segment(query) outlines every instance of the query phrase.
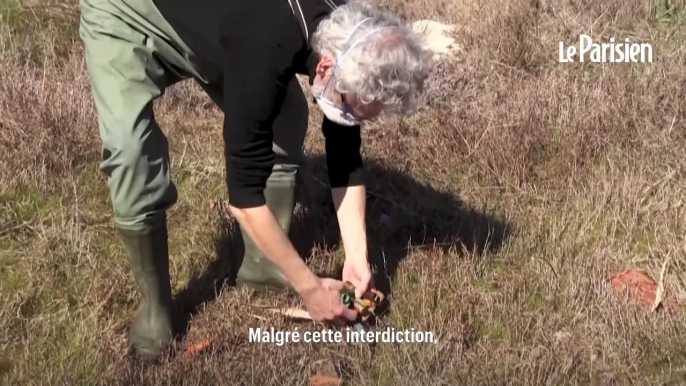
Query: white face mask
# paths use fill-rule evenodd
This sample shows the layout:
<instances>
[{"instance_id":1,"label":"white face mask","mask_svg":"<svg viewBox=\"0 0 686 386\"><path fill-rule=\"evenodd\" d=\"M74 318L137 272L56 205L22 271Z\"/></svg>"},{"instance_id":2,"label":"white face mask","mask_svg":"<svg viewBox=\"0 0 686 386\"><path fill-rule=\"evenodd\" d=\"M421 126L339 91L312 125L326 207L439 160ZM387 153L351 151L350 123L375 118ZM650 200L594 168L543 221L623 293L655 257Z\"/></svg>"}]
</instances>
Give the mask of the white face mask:
<instances>
[{"instance_id":1,"label":"white face mask","mask_svg":"<svg viewBox=\"0 0 686 386\"><path fill-rule=\"evenodd\" d=\"M359 125L359 121L354 117L351 114L347 113L339 108L332 102L326 98L324 98L323 94L316 95L315 98L319 107L328 119L340 125L345 126L354 126Z\"/></svg>"}]
</instances>

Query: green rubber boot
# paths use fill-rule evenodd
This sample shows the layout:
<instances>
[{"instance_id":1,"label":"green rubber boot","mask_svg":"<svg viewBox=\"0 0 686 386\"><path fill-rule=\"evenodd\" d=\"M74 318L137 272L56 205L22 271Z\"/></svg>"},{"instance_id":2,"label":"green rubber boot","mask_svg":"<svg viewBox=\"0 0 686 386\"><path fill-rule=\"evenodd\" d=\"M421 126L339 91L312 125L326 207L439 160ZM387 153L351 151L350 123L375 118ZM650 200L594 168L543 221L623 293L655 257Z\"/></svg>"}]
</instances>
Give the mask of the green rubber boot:
<instances>
[{"instance_id":1,"label":"green rubber boot","mask_svg":"<svg viewBox=\"0 0 686 386\"><path fill-rule=\"evenodd\" d=\"M158 359L173 338L172 326L172 298L169 271L168 240L166 221L156 228L146 232L136 232L119 229L119 233L122 239L126 252L129 264L136 281L142 297L137 313L129 332L129 341L135 354L145 359L151 360Z\"/></svg>"},{"instance_id":2,"label":"green rubber boot","mask_svg":"<svg viewBox=\"0 0 686 386\"><path fill-rule=\"evenodd\" d=\"M241 233L245 250L241 266L237 274L236 283L237 288L248 287L258 291L262 291L271 289L295 291L294 287L290 284L285 276L278 267L271 262L259 249L255 243L247 236L247 232L241 226ZM291 222L295 205L295 194L296 182L294 173L285 175L284 177L272 178L268 181L264 192L267 205L274 215L277 221L287 235L290 230Z\"/></svg>"}]
</instances>

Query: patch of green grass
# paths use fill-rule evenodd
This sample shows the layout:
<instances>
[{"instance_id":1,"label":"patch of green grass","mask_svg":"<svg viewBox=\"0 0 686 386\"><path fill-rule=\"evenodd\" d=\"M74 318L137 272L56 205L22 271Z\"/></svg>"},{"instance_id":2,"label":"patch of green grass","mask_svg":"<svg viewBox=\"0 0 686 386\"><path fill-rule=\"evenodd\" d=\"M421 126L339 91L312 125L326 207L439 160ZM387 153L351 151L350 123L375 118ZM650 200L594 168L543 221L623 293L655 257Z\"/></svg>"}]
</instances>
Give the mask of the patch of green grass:
<instances>
[{"instance_id":1,"label":"patch of green grass","mask_svg":"<svg viewBox=\"0 0 686 386\"><path fill-rule=\"evenodd\" d=\"M28 6L17 0L0 0L0 25L6 26L9 36L6 36L7 32L0 34L0 46L7 47L10 51L21 52L20 58L26 63L32 63L37 69L47 62L59 64L59 59L65 58L79 41L78 28L78 8L73 4L56 4L40 6Z\"/></svg>"},{"instance_id":2,"label":"patch of green grass","mask_svg":"<svg viewBox=\"0 0 686 386\"><path fill-rule=\"evenodd\" d=\"M0 293L5 294L10 294L20 290L27 284L28 276L24 270L20 267L19 262L20 259L18 254L20 246L15 242L5 239L7 240L0 240Z\"/></svg>"},{"instance_id":3,"label":"patch of green grass","mask_svg":"<svg viewBox=\"0 0 686 386\"><path fill-rule=\"evenodd\" d=\"M98 316L86 304L84 297L88 295L83 282L88 275L72 275L59 286L49 286L41 287L35 282L26 279L22 288L14 291L21 299L2 307L16 307L16 311L9 314L9 318L3 322L11 339L8 349L10 358L23 356L29 359L21 365L23 372L33 379L41 379L51 384L57 384L68 379L77 379L92 385L96 380L98 372L96 355L97 345L94 340L99 336ZM85 278L81 281L75 280L71 277ZM31 325L31 331L27 332L27 327Z\"/></svg>"},{"instance_id":4,"label":"patch of green grass","mask_svg":"<svg viewBox=\"0 0 686 386\"><path fill-rule=\"evenodd\" d=\"M525 301L527 308L534 312L543 310L548 308L548 303L541 292L538 291L531 288L531 286L527 286L525 293L526 294Z\"/></svg>"},{"instance_id":5,"label":"patch of green grass","mask_svg":"<svg viewBox=\"0 0 686 386\"><path fill-rule=\"evenodd\" d=\"M89 266L83 263L91 251L87 249L89 234L76 231L72 223L57 223L63 211L63 205L69 194L55 194L47 192L37 186L15 187L1 196L0 200L13 224L23 224L37 230L28 234L31 238L5 237L0 240L0 293L10 295L2 298L0 307L9 311L1 325L11 338L7 349L11 357L23 357L27 359L24 363L15 363L27 377L53 384L77 378L81 384L94 384L99 373L95 354L97 347L92 340L99 336L97 315L88 304L93 304L94 295L88 292L94 277ZM81 202L80 213L87 213L91 194L87 192ZM86 190L92 185L88 179L83 179ZM27 379L15 380L20 384Z\"/></svg>"},{"instance_id":6,"label":"patch of green grass","mask_svg":"<svg viewBox=\"0 0 686 386\"><path fill-rule=\"evenodd\" d=\"M485 326L482 332L481 330L479 334L490 340L497 341L503 341L507 340L508 334L507 330L501 326L498 325L494 326Z\"/></svg>"},{"instance_id":7,"label":"patch of green grass","mask_svg":"<svg viewBox=\"0 0 686 386\"><path fill-rule=\"evenodd\" d=\"M110 200L110 194L106 178L98 168L97 162L90 162L79 166L74 172L77 186L79 191L79 205L80 213L84 216L83 220L90 224L100 222L105 218L110 218L112 213L112 208ZM67 191L73 189L71 181L65 183L64 190Z\"/></svg>"},{"instance_id":8,"label":"patch of green grass","mask_svg":"<svg viewBox=\"0 0 686 386\"><path fill-rule=\"evenodd\" d=\"M0 203L5 203L12 214L17 224L30 223L37 221L51 213L59 207L60 201L59 197L55 196L51 196L41 191L39 187L35 186L28 186L12 192L0 195Z\"/></svg>"},{"instance_id":9,"label":"patch of green grass","mask_svg":"<svg viewBox=\"0 0 686 386\"><path fill-rule=\"evenodd\" d=\"M45 368L52 370L45 381L49 384L59 384L73 380L78 380L79 385L91 385L96 384L100 368L103 363L98 363L96 353L97 345L94 339L98 337L98 326L96 317L89 315L85 312L75 312L70 318L60 320L49 331L49 335L40 338L52 343L48 345L42 344L35 346L40 347L45 351L33 353L34 358L28 369L38 380Z\"/></svg>"},{"instance_id":10,"label":"patch of green grass","mask_svg":"<svg viewBox=\"0 0 686 386\"><path fill-rule=\"evenodd\" d=\"M105 260L112 260L114 261L124 257L124 250L121 242L114 231L114 227L111 232L106 231L98 232L94 243L98 246L100 252L99 255Z\"/></svg>"},{"instance_id":11,"label":"patch of green grass","mask_svg":"<svg viewBox=\"0 0 686 386\"><path fill-rule=\"evenodd\" d=\"M660 0L655 7L653 13L653 22L659 25L667 27L678 27L683 25L686 20L686 2L682 0Z\"/></svg>"},{"instance_id":12,"label":"patch of green grass","mask_svg":"<svg viewBox=\"0 0 686 386\"><path fill-rule=\"evenodd\" d=\"M21 21L23 9L19 0L0 0L0 19L5 27L10 29L10 31L15 32L21 25Z\"/></svg>"}]
</instances>

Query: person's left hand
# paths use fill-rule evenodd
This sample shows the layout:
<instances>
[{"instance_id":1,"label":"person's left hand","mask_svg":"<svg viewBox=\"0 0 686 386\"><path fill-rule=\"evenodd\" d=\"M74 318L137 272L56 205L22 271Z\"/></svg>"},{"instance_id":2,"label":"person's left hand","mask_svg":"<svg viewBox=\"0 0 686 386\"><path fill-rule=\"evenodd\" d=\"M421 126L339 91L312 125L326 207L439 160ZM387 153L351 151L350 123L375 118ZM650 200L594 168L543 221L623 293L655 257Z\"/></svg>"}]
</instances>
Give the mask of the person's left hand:
<instances>
[{"instance_id":1,"label":"person's left hand","mask_svg":"<svg viewBox=\"0 0 686 386\"><path fill-rule=\"evenodd\" d=\"M372 287L372 277L370 268L368 263L367 256L363 254L364 255L358 255L346 256L342 273L342 279L344 282L349 281L355 288L355 296L360 297Z\"/></svg>"}]
</instances>

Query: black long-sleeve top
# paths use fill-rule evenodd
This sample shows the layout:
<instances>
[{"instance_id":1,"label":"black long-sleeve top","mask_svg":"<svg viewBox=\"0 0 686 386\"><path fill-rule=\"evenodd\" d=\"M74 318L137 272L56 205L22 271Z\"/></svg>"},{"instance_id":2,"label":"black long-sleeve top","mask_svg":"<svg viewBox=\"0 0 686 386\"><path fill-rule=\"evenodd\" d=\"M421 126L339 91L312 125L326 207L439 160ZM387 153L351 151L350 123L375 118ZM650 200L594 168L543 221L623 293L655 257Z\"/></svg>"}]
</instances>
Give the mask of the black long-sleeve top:
<instances>
[{"instance_id":1,"label":"black long-sleeve top","mask_svg":"<svg viewBox=\"0 0 686 386\"><path fill-rule=\"evenodd\" d=\"M288 0L153 0L160 12L197 58L197 64L203 76L223 91L224 135L227 144L227 182L231 205L240 208L256 207L265 204L263 191L275 160L272 145L272 123L286 87L296 74L307 75L312 83L319 58L311 49ZM362 160L360 152L360 127L343 127L325 118L322 124L330 184L332 188L362 184ZM310 40L319 22L336 7L344 4L346 0L298 0Z\"/></svg>"}]
</instances>

